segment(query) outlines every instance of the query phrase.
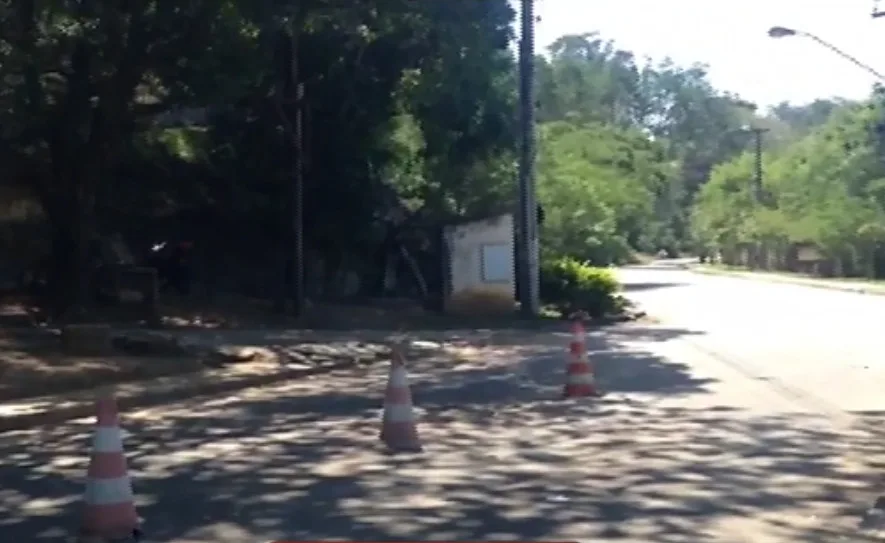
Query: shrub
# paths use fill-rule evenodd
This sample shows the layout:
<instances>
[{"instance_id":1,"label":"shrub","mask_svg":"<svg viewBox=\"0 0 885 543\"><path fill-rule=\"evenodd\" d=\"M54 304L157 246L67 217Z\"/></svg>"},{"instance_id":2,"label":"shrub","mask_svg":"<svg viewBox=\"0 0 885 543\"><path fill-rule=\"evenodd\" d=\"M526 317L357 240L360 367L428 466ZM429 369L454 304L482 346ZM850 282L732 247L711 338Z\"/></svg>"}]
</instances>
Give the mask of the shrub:
<instances>
[{"instance_id":1,"label":"shrub","mask_svg":"<svg viewBox=\"0 0 885 543\"><path fill-rule=\"evenodd\" d=\"M580 310L586 311L591 317L601 317L617 309L616 293L620 286L612 271L607 268L594 267L570 257L563 257L546 260L541 264L541 298L547 303L553 304L562 311L569 312Z\"/></svg>"}]
</instances>

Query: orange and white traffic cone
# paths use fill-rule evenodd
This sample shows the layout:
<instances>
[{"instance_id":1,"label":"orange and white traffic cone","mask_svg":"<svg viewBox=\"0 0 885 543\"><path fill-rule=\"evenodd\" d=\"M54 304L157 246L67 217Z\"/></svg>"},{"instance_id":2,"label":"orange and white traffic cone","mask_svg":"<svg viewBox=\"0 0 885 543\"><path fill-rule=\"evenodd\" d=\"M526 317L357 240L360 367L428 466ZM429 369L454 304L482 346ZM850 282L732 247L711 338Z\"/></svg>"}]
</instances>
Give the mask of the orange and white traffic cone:
<instances>
[{"instance_id":1,"label":"orange and white traffic cone","mask_svg":"<svg viewBox=\"0 0 885 543\"><path fill-rule=\"evenodd\" d=\"M134 497L122 444L122 439L116 402L112 395L108 394L97 399L97 422L93 439L91 455L87 475L85 495L85 509L78 543L110 543L139 541L140 537L140 520L136 512Z\"/></svg>"},{"instance_id":2,"label":"orange and white traffic cone","mask_svg":"<svg viewBox=\"0 0 885 543\"><path fill-rule=\"evenodd\" d=\"M570 342L564 393L565 398L595 396L599 393L596 388L593 370L587 353L584 327L580 319L576 319L572 327L573 336Z\"/></svg>"},{"instance_id":3,"label":"orange and white traffic cone","mask_svg":"<svg viewBox=\"0 0 885 543\"><path fill-rule=\"evenodd\" d=\"M417 452L422 450L417 430L416 420L404 360L400 350L395 348L392 353L391 368L385 396L382 426L380 437L390 450L406 452Z\"/></svg>"}]
</instances>

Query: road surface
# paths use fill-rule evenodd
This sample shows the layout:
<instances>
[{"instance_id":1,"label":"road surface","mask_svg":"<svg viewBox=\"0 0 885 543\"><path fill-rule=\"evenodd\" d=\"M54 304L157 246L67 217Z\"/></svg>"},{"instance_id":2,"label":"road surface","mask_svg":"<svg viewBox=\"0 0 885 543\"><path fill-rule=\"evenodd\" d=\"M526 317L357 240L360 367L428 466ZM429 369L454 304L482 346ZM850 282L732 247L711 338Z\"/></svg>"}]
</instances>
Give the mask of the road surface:
<instances>
[{"instance_id":1,"label":"road surface","mask_svg":"<svg viewBox=\"0 0 885 543\"><path fill-rule=\"evenodd\" d=\"M689 342L758 379L767 379L790 387L820 408L827 408L835 413L853 412L874 414L885 411L885 296L813 288L805 286L695 273L664 264L623 270L619 272L626 285L626 294L652 315L659 318L669 326L681 328L690 333Z\"/></svg>"},{"instance_id":2,"label":"road surface","mask_svg":"<svg viewBox=\"0 0 885 543\"><path fill-rule=\"evenodd\" d=\"M786 306L831 294L804 288L789 294L753 282L695 276L674 270L644 269L624 272L631 294L664 319L660 324L637 324L593 332L587 342L606 396L598 399L561 400L562 368L567 336L561 333L498 332L492 335L493 346L474 362L412 361L410 373L425 451L417 455L385 455L378 441L380 399L386 378L384 367L348 372L125 414L126 446L148 543L261 543L273 540L559 540L679 543L731 543L873 541L873 535L858 529L860 515L880 489L876 462L885 443L856 422L864 416L848 413L859 405L875 410L876 400L861 392L876 373L874 353L867 353L863 379L850 377L864 365L845 356L831 359L821 353L827 338L837 344L846 325L827 329L821 310L794 312ZM8 541L58 542L75 527L90 434L89 420L52 428L0 435L0 531ZM833 297L830 306L872 303Z\"/></svg>"}]
</instances>

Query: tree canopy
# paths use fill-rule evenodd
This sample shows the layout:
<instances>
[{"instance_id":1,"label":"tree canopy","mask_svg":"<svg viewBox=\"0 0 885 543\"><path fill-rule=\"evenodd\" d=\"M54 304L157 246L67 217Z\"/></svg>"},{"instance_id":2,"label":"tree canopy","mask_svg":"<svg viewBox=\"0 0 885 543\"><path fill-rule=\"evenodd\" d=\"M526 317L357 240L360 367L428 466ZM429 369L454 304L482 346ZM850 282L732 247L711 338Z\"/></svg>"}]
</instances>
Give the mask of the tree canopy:
<instances>
[{"instance_id":1,"label":"tree canopy","mask_svg":"<svg viewBox=\"0 0 885 543\"><path fill-rule=\"evenodd\" d=\"M332 290L343 269L378 275L376 253L388 234L383 218L397 208L424 228L461 217L514 209L516 203L517 67L510 48L514 13L507 0L424 2L377 0L371 2L196 0L186 3L0 0L0 154L7 166L1 189L35 203L35 213L15 214L8 200L3 223L33 222L48 245L57 297L70 306L83 293L88 239L112 231L142 242L172 230L185 230L213 255L208 266L220 281L272 285L288 242L295 109L301 108L305 221L303 230L313 291ZM883 198L880 145L870 131L882 112L879 106L820 101L805 107L782 104L763 117L752 104L711 86L704 67L643 60L592 33L560 37L537 59L538 189L546 219L541 231L543 252L603 263L622 261L635 251L682 250L698 246L723 249L753 240L808 241L835 255L853 254L853 265L866 266L880 239ZM766 207L754 207L748 198L750 124L766 127ZM301 102L288 76L292 63L305 92Z\"/></svg>"},{"instance_id":2,"label":"tree canopy","mask_svg":"<svg viewBox=\"0 0 885 543\"><path fill-rule=\"evenodd\" d=\"M753 158L746 154L717 166L699 195L693 217L694 234L701 244L724 251L727 260L738 261L740 249L754 248L762 252L751 264L768 267L795 268L795 249L800 246L813 247L822 255L820 259L827 269L819 272L833 274L881 276L883 272L883 244L885 237L885 169L882 152L883 102L879 97L863 104L835 104L831 108L812 103L808 111L825 122L816 124L800 116L797 131L798 138L788 144L772 148L763 155L764 188L762 201L758 202L751 196L748 180L752 178ZM775 108L775 115L793 116L794 111Z\"/></svg>"}]
</instances>

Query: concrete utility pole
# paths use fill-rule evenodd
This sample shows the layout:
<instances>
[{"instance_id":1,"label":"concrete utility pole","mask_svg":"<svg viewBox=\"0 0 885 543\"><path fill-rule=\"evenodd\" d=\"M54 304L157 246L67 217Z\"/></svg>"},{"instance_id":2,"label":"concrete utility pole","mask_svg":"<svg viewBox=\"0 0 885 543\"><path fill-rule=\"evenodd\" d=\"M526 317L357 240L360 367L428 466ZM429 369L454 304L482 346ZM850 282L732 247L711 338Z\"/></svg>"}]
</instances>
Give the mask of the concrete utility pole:
<instances>
[{"instance_id":1,"label":"concrete utility pole","mask_svg":"<svg viewBox=\"0 0 885 543\"><path fill-rule=\"evenodd\" d=\"M540 310L539 287L539 262L537 206L534 174L535 154L534 55L534 0L521 0L521 37L519 50L521 143L519 169L519 213L517 218L518 242L517 252L518 260L517 264L521 310L526 316L536 316Z\"/></svg>"},{"instance_id":2,"label":"concrete utility pole","mask_svg":"<svg viewBox=\"0 0 885 543\"><path fill-rule=\"evenodd\" d=\"M763 135L770 129L754 127L748 129L754 136L755 171L753 191L753 196L757 205L763 204L763 165L762 161L763 143Z\"/></svg>"},{"instance_id":3,"label":"concrete utility pole","mask_svg":"<svg viewBox=\"0 0 885 543\"><path fill-rule=\"evenodd\" d=\"M751 187L751 194L754 201L758 204L763 203L762 190L764 173L762 160L763 156L763 137L765 133L769 132L769 129L760 127L744 126L744 127L727 132L726 135L733 134L752 134L754 139L754 176Z\"/></svg>"}]
</instances>

